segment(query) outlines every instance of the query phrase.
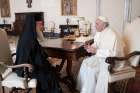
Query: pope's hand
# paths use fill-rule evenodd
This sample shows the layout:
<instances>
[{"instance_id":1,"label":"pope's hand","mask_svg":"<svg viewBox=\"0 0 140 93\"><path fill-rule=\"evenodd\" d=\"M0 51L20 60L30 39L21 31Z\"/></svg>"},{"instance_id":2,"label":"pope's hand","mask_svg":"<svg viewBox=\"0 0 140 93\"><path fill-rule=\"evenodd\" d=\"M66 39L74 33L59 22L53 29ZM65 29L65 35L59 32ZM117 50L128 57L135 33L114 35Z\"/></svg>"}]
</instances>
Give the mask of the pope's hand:
<instances>
[{"instance_id":1,"label":"pope's hand","mask_svg":"<svg viewBox=\"0 0 140 93\"><path fill-rule=\"evenodd\" d=\"M97 50L97 48L93 48L95 47L88 45L90 46L86 46L85 48L88 53L90 53L95 54Z\"/></svg>"}]
</instances>

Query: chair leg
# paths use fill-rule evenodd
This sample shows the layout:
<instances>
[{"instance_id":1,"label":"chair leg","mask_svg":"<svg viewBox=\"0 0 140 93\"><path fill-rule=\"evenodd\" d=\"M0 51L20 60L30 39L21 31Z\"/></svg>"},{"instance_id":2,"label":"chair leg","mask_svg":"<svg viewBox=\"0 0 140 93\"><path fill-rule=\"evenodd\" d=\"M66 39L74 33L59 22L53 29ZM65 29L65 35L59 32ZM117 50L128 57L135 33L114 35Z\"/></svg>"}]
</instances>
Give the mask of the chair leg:
<instances>
[{"instance_id":1,"label":"chair leg","mask_svg":"<svg viewBox=\"0 0 140 93\"><path fill-rule=\"evenodd\" d=\"M110 82L108 85L108 93L114 93L112 91L112 87Z\"/></svg>"},{"instance_id":2,"label":"chair leg","mask_svg":"<svg viewBox=\"0 0 140 93\"><path fill-rule=\"evenodd\" d=\"M125 82L124 80L124 88L122 92L122 93L126 93L127 87L128 87L128 83L129 79L128 78Z\"/></svg>"},{"instance_id":3,"label":"chair leg","mask_svg":"<svg viewBox=\"0 0 140 93\"><path fill-rule=\"evenodd\" d=\"M130 79L125 79L127 80L123 80L112 83L109 83L108 92L109 93L127 93L128 85L128 83Z\"/></svg>"},{"instance_id":4,"label":"chair leg","mask_svg":"<svg viewBox=\"0 0 140 93\"><path fill-rule=\"evenodd\" d=\"M6 87L2 86L2 93L11 93L11 89L10 89ZM1 92L0 91L0 93L1 93Z\"/></svg>"},{"instance_id":5,"label":"chair leg","mask_svg":"<svg viewBox=\"0 0 140 93\"><path fill-rule=\"evenodd\" d=\"M11 93L9 89L9 88L2 86L1 88L1 92L0 93L2 92L3 93Z\"/></svg>"},{"instance_id":6,"label":"chair leg","mask_svg":"<svg viewBox=\"0 0 140 93\"><path fill-rule=\"evenodd\" d=\"M5 89L2 85L2 93L5 93Z\"/></svg>"},{"instance_id":7,"label":"chair leg","mask_svg":"<svg viewBox=\"0 0 140 93\"><path fill-rule=\"evenodd\" d=\"M21 91L17 88L12 88L10 92L11 93L19 93Z\"/></svg>"},{"instance_id":8,"label":"chair leg","mask_svg":"<svg viewBox=\"0 0 140 93\"><path fill-rule=\"evenodd\" d=\"M32 92L30 93L36 93L36 88L32 88Z\"/></svg>"},{"instance_id":9,"label":"chair leg","mask_svg":"<svg viewBox=\"0 0 140 93\"><path fill-rule=\"evenodd\" d=\"M127 88L125 93L133 93L134 86L133 85L135 81L135 78L133 78L129 80Z\"/></svg>"},{"instance_id":10,"label":"chair leg","mask_svg":"<svg viewBox=\"0 0 140 93\"><path fill-rule=\"evenodd\" d=\"M112 82L114 83L109 83L108 88L108 93L119 93L117 92L118 88L116 85L116 82Z\"/></svg>"}]
</instances>

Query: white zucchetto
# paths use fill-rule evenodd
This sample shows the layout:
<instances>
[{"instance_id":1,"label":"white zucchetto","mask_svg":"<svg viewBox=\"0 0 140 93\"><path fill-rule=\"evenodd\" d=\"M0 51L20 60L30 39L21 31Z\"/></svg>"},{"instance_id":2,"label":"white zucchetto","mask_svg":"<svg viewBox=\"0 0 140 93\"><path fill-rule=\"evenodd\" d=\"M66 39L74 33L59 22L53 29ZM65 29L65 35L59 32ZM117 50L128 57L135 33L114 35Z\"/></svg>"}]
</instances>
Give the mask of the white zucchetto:
<instances>
[{"instance_id":1,"label":"white zucchetto","mask_svg":"<svg viewBox=\"0 0 140 93\"><path fill-rule=\"evenodd\" d=\"M96 18L104 22L108 22L108 18L103 16L100 16Z\"/></svg>"}]
</instances>

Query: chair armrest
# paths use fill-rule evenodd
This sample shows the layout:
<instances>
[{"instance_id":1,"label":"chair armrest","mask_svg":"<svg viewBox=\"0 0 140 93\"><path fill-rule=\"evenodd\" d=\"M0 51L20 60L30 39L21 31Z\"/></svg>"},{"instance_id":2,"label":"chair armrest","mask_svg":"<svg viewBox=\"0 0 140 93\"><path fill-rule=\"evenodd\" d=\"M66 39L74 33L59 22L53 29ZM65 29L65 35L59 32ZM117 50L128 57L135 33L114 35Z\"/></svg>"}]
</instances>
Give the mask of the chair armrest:
<instances>
[{"instance_id":1,"label":"chair armrest","mask_svg":"<svg viewBox=\"0 0 140 93\"><path fill-rule=\"evenodd\" d=\"M6 67L11 68L19 68L23 67L24 69L24 70L28 68L28 71L31 72L33 68L34 67L30 64L24 63L26 64L21 64L9 66Z\"/></svg>"},{"instance_id":2,"label":"chair armrest","mask_svg":"<svg viewBox=\"0 0 140 93\"><path fill-rule=\"evenodd\" d=\"M28 81L29 76L28 78L29 75L27 74L32 71L33 68L31 64L25 64L13 65L9 66L5 64L3 63L5 62L0 62L0 66L1 65L7 69L7 68L11 68L11 69L15 68L19 68L23 67L24 71L24 76ZM3 75L0 76L3 77ZM5 75L4 74L4 76L5 76Z\"/></svg>"},{"instance_id":3,"label":"chair armrest","mask_svg":"<svg viewBox=\"0 0 140 93\"><path fill-rule=\"evenodd\" d=\"M92 39L87 41L86 40L85 44L89 44L90 45L94 43L94 39Z\"/></svg>"},{"instance_id":4,"label":"chair armrest","mask_svg":"<svg viewBox=\"0 0 140 93\"><path fill-rule=\"evenodd\" d=\"M122 61L127 60L134 56L140 55L140 51L135 51L133 52L132 52L127 55L123 57L107 57L105 61L106 63L110 64L109 71L112 72L114 71L112 70L115 65L115 62L118 61Z\"/></svg>"},{"instance_id":5,"label":"chair armrest","mask_svg":"<svg viewBox=\"0 0 140 93\"><path fill-rule=\"evenodd\" d=\"M26 64L21 64L8 66L6 67L12 68L16 68L25 67L32 68L32 66L33 65L29 64L24 63Z\"/></svg>"}]
</instances>

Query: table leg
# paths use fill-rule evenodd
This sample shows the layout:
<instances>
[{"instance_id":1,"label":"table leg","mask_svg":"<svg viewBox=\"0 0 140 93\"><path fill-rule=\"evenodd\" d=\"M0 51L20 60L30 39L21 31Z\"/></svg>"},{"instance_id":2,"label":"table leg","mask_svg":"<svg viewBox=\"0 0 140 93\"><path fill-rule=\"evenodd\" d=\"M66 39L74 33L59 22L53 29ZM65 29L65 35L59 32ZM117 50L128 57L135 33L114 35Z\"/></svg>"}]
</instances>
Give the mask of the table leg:
<instances>
[{"instance_id":1,"label":"table leg","mask_svg":"<svg viewBox=\"0 0 140 93\"><path fill-rule=\"evenodd\" d=\"M69 79L68 83L69 81L69 85L68 85L70 89L70 91L75 91L76 83L74 79L73 80L72 71L72 60L71 59L67 59L67 68L66 66L67 77L66 77L68 81Z\"/></svg>"},{"instance_id":2,"label":"table leg","mask_svg":"<svg viewBox=\"0 0 140 93\"><path fill-rule=\"evenodd\" d=\"M61 64L56 66L56 68L57 72L60 72L62 70L64 63L66 60L67 59L62 59L62 60Z\"/></svg>"}]
</instances>

